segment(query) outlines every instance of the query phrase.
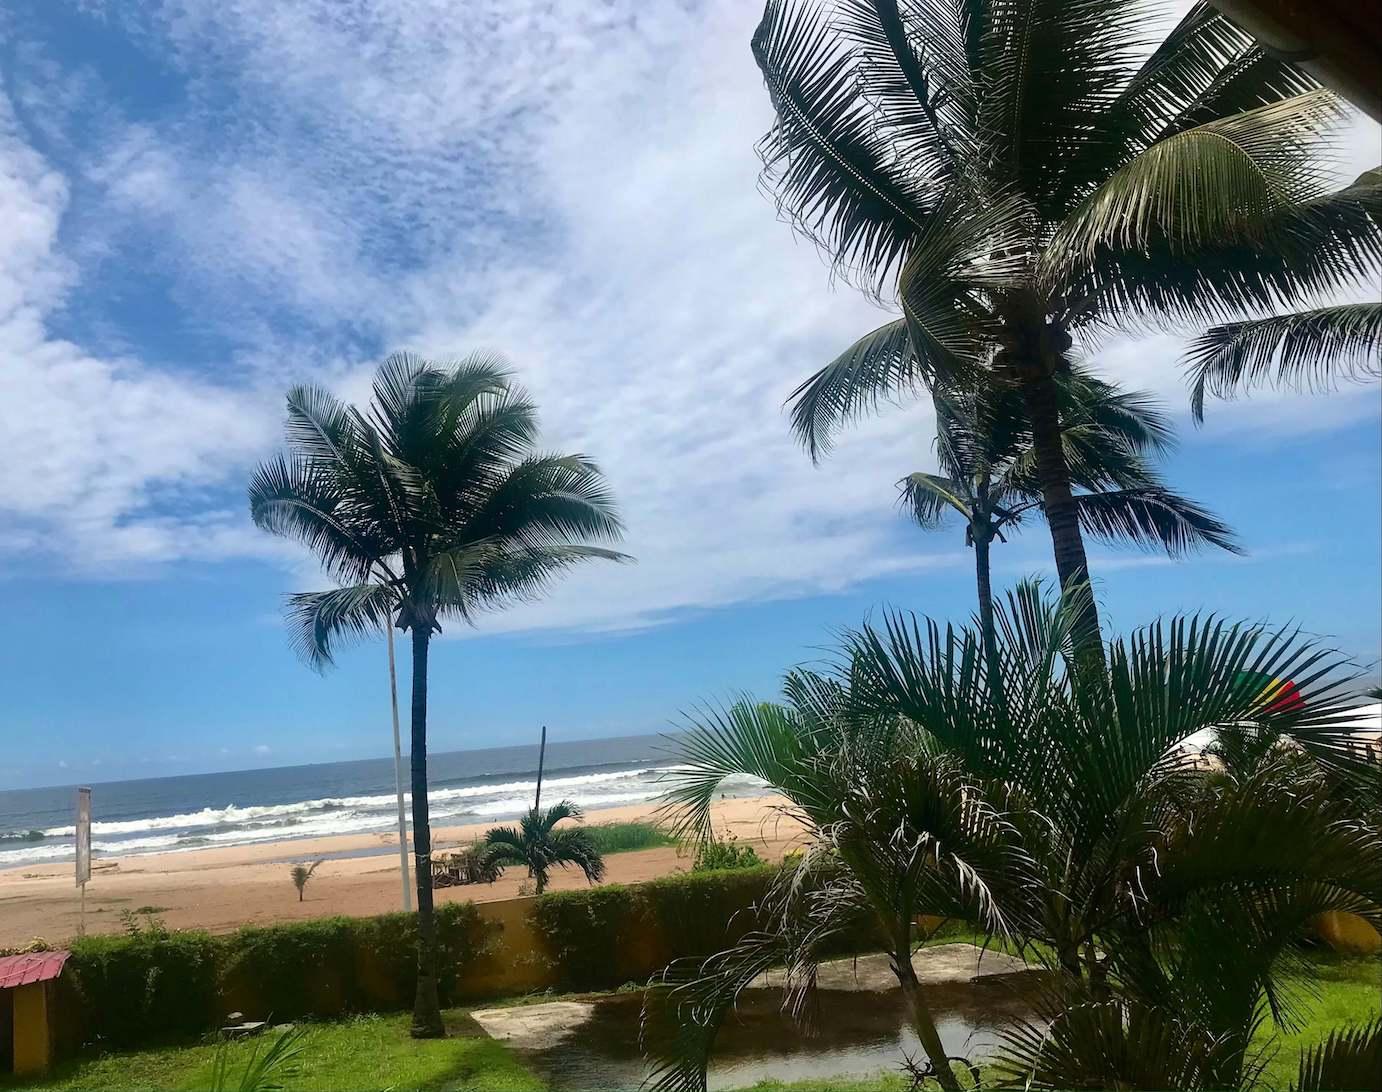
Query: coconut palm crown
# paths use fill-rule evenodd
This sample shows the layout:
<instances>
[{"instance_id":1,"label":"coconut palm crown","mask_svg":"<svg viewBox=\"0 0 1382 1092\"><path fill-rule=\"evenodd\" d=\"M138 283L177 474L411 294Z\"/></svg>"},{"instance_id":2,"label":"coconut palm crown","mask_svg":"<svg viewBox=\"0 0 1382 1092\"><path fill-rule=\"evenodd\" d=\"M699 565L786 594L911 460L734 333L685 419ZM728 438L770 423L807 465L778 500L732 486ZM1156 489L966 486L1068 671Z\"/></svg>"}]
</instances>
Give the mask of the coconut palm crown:
<instances>
[{"instance_id":1,"label":"coconut palm crown","mask_svg":"<svg viewBox=\"0 0 1382 1092\"><path fill-rule=\"evenodd\" d=\"M1082 530L1111 543L1128 543L1176 556L1207 546L1241 552L1230 529L1202 506L1168 489L1152 467L1151 458L1170 449L1173 438L1170 422L1149 394L1117 388L1076 367L1058 380L1064 451ZM988 641L994 630L990 566L990 546L1042 509L1042 497L1035 470L1031 436L1020 396L1011 389L980 388L969 391L935 391L937 473L914 472L899 482L902 505L924 529L938 529L957 514L964 524L966 544L975 551L980 629Z\"/></svg>"},{"instance_id":2,"label":"coconut palm crown","mask_svg":"<svg viewBox=\"0 0 1382 1092\"><path fill-rule=\"evenodd\" d=\"M936 382L1007 384L1022 392L1032 429L1035 467L1063 588L1087 581L1087 561L1060 435L1056 377L1109 333L1173 327L1197 334L1208 326L1315 307L1379 269L1379 170L1332 190L1320 156L1345 107L1303 73L1263 48L1207 4L1197 3L1155 49L1144 37L1160 6L1136 0L770 0L751 44L777 115L761 145L765 183L786 219L820 246L841 276L901 310L803 383L793 395L793 426L814 456L828 447L835 428L878 404ZM1350 332L1376 338L1376 320L1347 309L1296 321L1286 377L1311 375L1322 353ZM1212 394L1276 372L1250 351L1219 353L1199 348L1200 383ZM1216 335L1240 345L1281 344L1265 327ZM1098 651L1097 616L1090 601L1076 640Z\"/></svg>"},{"instance_id":3,"label":"coconut palm crown","mask_svg":"<svg viewBox=\"0 0 1382 1092\"><path fill-rule=\"evenodd\" d=\"M586 456L539 453L537 410L496 356L475 353L454 364L439 365L404 352L387 358L374 379L372 402L365 411L345 404L320 387L296 387L287 394L286 451L260 466L249 485L250 508L257 526L307 545L339 587L289 597L289 618L295 644L306 660L319 668L329 665L342 641L382 632L389 624L410 633L412 648L411 779L419 938L418 990L413 1034L432 1037L443 1033L436 988L427 783L427 694L429 643L445 621L472 623L479 613L537 595L562 571L585 560L625 558L604 544L619 540L623 529L601 471Z\"/></svg>"}]
</instances>

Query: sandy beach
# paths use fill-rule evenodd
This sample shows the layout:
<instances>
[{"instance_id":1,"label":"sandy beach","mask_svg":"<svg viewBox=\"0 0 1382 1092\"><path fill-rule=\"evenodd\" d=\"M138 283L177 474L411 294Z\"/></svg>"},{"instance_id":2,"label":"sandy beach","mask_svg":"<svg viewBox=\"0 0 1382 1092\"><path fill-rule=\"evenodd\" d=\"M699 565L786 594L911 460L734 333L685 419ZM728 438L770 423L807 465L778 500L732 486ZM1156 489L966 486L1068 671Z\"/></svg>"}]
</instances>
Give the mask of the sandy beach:
<instances>
[{"instance_id":1,"label":"sandy beach","mask_svg":"<svg viewBox=\"0 0 1382 1092\"><path fill-rule=\"evenodd\" d=\"M121 930L121 911L151 908L169 927L227 932L239 926L339 914L368 915L400 909L396 834L361 834L157 854L102 857L95 861L86 896L86 928L91 934ZM37 936L58 944L77 933L80 906L71 862L0 870L0 947L26 943ZM753 846L766 859L778 859L795 844L797 830L773 808L778 801L771 797L725 799L714 805L715 828ZM673 846L614 854L607 858L607 882L630 883L689 869L691 862ZM498 900L516 896L527 875L522 868L511 868L496 884L439 889L437 902ZM390 847L394 853L327 859L317 870L301 903L289 876L289 862L314 860L324 855L377 850ZM650 819L656 804L645 803L590 811L589 823ZM469 842L493 823L435 828L437 850ZM564 870L554 873L553 891L584 886L580 873Z\"/></svg>"}]
</instances>

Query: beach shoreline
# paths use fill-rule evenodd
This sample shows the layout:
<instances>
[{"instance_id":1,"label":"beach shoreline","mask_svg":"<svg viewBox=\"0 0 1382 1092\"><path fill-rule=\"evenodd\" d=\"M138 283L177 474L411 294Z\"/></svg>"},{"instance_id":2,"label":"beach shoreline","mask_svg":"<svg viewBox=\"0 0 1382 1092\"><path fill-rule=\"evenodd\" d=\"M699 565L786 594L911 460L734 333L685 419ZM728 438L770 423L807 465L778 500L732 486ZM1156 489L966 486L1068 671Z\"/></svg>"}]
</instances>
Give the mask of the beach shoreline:
<instances>
[{"instance_id":1,"label":"beach shoreline","mask_svg":"<svg viewBox=\"0 0 1382 1092\"><path fill-rule=\"evenodd\" d=\"M111 933L123 930L122 911L149 912L172 928L200 928L223 933L243 925L307 919L337 914L364 916L401 909L396 833L374 832L97 858L86 894L86 932ZM78 895L70 862L19 865L0 871L0 947L22 945L37 937L59 945L77 934L80 919ZM717 801L712 810L715 830L753 846L764 859L776 860L799 843L799 830L777 810L782 800L771 796L741 796ZM607 857L607 882L632 883L691 869L691 860L676 846L616 853ZM496 884L439 889L436 902L501 900L518 896L527 874L523 868L510 868ZM657 801L588 810L588 824L655 820ZM496 821L433 827L434 849L441 852L479 837ZM288 862L324 859L300 902L288 874ZM552 891L585 886L578 871L560 870L553 875Z\"/></svg>"}]
</instances>

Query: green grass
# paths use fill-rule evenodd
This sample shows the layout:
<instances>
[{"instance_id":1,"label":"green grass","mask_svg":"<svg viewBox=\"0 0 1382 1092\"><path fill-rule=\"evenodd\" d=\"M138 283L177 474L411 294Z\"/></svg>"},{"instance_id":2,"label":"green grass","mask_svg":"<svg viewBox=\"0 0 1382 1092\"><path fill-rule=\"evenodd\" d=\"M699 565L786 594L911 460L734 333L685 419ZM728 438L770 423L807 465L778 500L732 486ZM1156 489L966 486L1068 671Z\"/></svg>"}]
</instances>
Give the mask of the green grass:
<instances>
[{"instance_id":1,"label":"green grass","mask_svg":"<svg viewBox=\"0 0 1382 1092\"><path fill-rule=\"evenodd\" d=\"M624 822L612 822L590 825L585 828L595 844L595 848L603 855L675 845L676 841L666 831L652 823L636 821Z\"/></svg>"},{"instance_id":2,"label":"green grass","mask_svg":"<svg viewBox=\"0 0 1382 1092\"><path fill-rule=\"evenodd\" d=\"M1363 1024L1382 1017L1382 958L1348 958L1324 951L1311 956L1307 975L1284 979L1288 994L1294 991L1298 998L1313 991L1316 997L1297 1008L1306 1021L1299 1030L1287 1033L1279 1032L1269 1026L1260 1031L1254 1045L1264 1047L1272 1054L1259 1082L1265 1087L1286 1088L1298 1075L1300 1052L1321 1042L1334 1030L1347 1025Z\"/></svg>"},{"instance_id":3,"label":"green grass","mask_svg":"<svg viewBox=\"0 0 1382 1092\"><path fill-rule=\"evenodd\" d=\"M547 1086L501 1044L484 1036L462 1009L445 1014L453 1039L418 1041L409 1038L410 1013L358 1017L334 1023L308 1024L295 1074L281 1077L285 1092L325 1092L329 1090L445 1090L449 1092L545 1092ZM46 1081L20 1083L0 1076L0 1088L123 1092L206 1089L216 1049L211 1043L118 1053L63 1062ZM238 1080L257 1041L265 1050L271 1040L266 1037L231 1044L230 1073Z\"/></svg>"}]
</instances>

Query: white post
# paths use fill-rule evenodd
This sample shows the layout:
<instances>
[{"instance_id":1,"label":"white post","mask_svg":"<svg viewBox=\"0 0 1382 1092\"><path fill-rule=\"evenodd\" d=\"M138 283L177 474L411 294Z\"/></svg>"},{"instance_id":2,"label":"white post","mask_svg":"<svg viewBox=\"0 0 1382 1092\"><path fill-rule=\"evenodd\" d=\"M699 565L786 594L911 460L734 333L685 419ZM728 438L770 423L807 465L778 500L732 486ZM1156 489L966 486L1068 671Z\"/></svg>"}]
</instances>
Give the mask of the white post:
<instances>
[{"instance_id":1,"label":"white post","mask_svg":"<svg viewBox=\"0 0 1382 1092\"><path fill-rule=\"evenodd\" d=\"M75 880L80 892L79 924L78 935L85 937L85 887L90 878L91 842L91 789L84 786L77 788L75 829Z\"/></svg>"},{"instance_id":2,"label":"white post","mask_svg":"<svg viewBox=\"0 0 1382 1092\"><path fill-rule=\"evenodd\" d=\"M412 912L411 890L409 880L409 861L406 816L401 768L401 750L392 612L386 627L389 669L393 735L394 761L398 822L402 903L404 912Z\"/></svg>"}]
</instances>

